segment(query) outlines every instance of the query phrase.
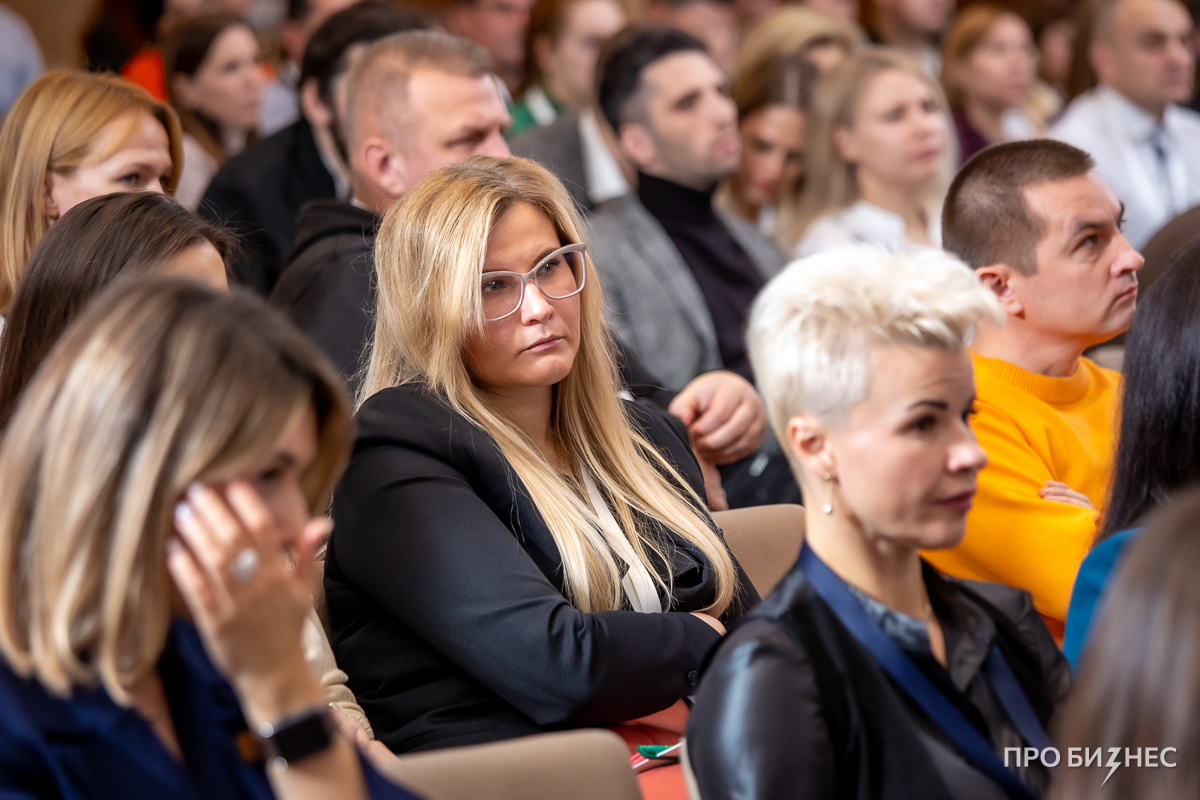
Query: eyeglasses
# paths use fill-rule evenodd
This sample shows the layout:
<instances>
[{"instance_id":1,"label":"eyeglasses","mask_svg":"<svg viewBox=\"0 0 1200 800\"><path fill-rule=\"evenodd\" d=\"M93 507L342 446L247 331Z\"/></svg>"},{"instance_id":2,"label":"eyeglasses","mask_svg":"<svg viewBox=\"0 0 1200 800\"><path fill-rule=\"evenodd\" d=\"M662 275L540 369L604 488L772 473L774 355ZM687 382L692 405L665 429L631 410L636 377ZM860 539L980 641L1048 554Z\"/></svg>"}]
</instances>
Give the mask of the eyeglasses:
<instances>
[{"instance_id":1,"label":"eyeglasses","mask_svg":"<svg viewBox=\"0 0 1200 800\"><path fill-rule=\"evenodd\" d=\"M539 260L538 265L526 273L502 271L484 272L481 277L481 299L484 319L489 322L501 320L517 312L523 301L526 283L531 279L546 298L556 300L568 298L581 293L586 281L584 253L587 244L578 243L564 246Z\"/></svg>"}]
</instances>

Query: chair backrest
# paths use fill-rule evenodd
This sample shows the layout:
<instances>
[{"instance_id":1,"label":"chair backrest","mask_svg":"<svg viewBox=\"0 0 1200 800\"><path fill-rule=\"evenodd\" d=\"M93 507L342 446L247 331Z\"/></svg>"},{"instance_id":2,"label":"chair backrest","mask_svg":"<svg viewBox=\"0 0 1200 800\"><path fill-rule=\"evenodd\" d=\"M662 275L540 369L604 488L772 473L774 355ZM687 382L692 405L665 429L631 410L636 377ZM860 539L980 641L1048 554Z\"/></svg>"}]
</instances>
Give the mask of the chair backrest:
<instances>
[{"instance_id":1,"label":"chair backrest","mask_svg":"<svg viewBox=\"0 0 1200 800\"><path fill-rule=\"evenodd\" d=\"M482 745L467 746L401 756L390 764L378 767L384 775L428 800L616 800L642 800L635 774L631 768L628 748L616 734L603 729L584 729L538 735Z\"/></svg>"},{"instance_id":2,"label":"chair backrest","mask_svg":"<svg viewBox=\"0 0 1200 800\"><path fill-rule=\"evenodd\" d=\"M765 597L794 565L799 555L805 531L805 512L801 505L781 504L749 507L713 513L713 518L724 533L725 541L761 596Z\"/></svg>"}]
</instances>

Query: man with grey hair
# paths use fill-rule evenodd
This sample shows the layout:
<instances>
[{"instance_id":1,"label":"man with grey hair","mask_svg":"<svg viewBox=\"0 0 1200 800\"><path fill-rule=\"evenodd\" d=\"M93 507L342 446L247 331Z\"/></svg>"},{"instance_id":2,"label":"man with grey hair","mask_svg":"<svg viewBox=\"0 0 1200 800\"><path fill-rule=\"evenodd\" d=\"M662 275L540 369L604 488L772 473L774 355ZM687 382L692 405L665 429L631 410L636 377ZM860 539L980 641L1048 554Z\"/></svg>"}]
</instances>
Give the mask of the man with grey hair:
<instances>
[{"instance_id":1,"label":"man with grey hair","mask_svg":"<svg viewBox=\"0 0 1200 800\"><path fill-rule=\"evenodd\" d=\"M487 52L477 44L439 32L403 32L376 42L364 52L349 75L346 132L352 201L318 200L304 207L297 222L299 234L288 264L270 298L279 307L326 352L352 387L361 367L365 347L370 338L375 297L372 249L378 225L386 209L416 183L436 170L476 154L508 156L504 135L510 120Z\"/></svg>"},{"instance_id":2,"label":"man with grey hair","mask_svg":"<svg viewBox=\"0 0 1200 800\"><path fill-rule=\"evenodd\" d=\"M1087 151L1096 159L1098 170L1126 208L1126 234L1132 246L1140 248L1167 222L1200 201L1200 114L1182 106L1192 95L1195 67L1193 23L1185 7L1177 0L1105 0L1096 14L1092 42L1087 55L1100 83L1095 88L1073 100L1049 135Z\"/></svg>"}]
</instances>

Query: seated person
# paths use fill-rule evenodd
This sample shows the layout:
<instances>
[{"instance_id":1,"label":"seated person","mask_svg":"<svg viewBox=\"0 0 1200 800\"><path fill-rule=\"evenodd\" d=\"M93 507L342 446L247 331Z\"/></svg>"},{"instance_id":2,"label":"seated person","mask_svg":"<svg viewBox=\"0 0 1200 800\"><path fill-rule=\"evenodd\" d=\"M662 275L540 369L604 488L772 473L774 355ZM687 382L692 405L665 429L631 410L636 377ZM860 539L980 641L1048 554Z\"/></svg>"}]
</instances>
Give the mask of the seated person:
<instances>
[{"instance_id":1,"label":"seated person","mask_svg":"<svg viewBox=\"0 0 1200 800\"><path fill-rule=\"evenodd\" d=\"M357 442L348 472L336 492L324 584L335 652L382 742L397 753L492 741L563 728L612 725L674 710L656 726L682 733L682 699L693 692L703 660L729 624L758 599L706 512L700 473L679 424L652 406L620 399L611 343L602 315L601 279L586 256L583 227L565 190L545 169L527 160L478 157L433 173L387 212L378 236L379 314L357 421Z\"/></svg>"},{"instance_id":2,"label":"seated person","mask_svg":"<svg viewBox=\"0 0 1200 800\"><path fill-rule=\"evenodd\" d=\"M961 539L979 471L987 461L969 426L975 390L966 342L977 319L1000 317L996 302L959 262L938 252L899 256L872 248L848 248L801 260L770 283L756 303L748 333L752 358L776 433L784 443L806 498L806 540L798 564L721 645L702 679L688 727L688 760L704 798L940 798L1044 797L1050 774L1036 759L1027 768L1005 769L1004 748L1050 745L1045 732L1070 683L1070 670L1024 591L944 577L920 559L920 549L950 547Z\"/></svg>"},{"instance_id":3,"label":"seated person","mask_svg":"<svg viewBox=\"0 0 1200 800\"><path fill-rule=\"evenodd\" d=\"M874 244L895 252L908 252L941 245L939 220L936 212L955 165L950 114L940 87L918 64L896 50L866 47L832 70L816 87L808 115L806 177L795 224L795 257L804 257L830 249L859 244Z\"/></svg>"},{"instance_id":4,"label":"seated person","mask_svg":"<svg viewBox=\"0 0 1200 800\"><path fill-rule=\"evenodd\" d=\"M103 290L116 280L146 275L187 277L222 290L227 289L227 259L238 248L226 232L209 224L161 193L137 192L105 195L84 201L71 209L49 230L35 250L16 295L0 345L0 430L7 424L25 388L65 330ZM330 702L346 713L370 737L370 725L345 684L346 676L337 668L329 644L314 611L305 629L305 654Z\"/></svg>"},{"instance_id":5,"label":"seated person","mask_svg":"<svg viewBox=\"0 0 1200 800\"><path fill-rule=\"evenodd\" d=\"M1194 567L1200 558L1200 496L1192 491L1168 498L1163 508L1150 517L1114 580L1110 597L1097 619L1095 633L1077 672L1078 680L1063 711L1058 746L1065 754L1072 748L1110 748L1145 755L1144 768L1124 768L1114 770L1103 768L1061 770L1055 781L1055 800L1092 800L1109 797L1136 800L1189 797L1200 791L1200 775L1186 757L1193 752L1200 698L1196 676L1200 670L1200 653L1193 644L1200 638L1200 587Z\"/></svg>"},{"instance_id":6,"label":"seated person","mask_svg":"<svg viewBox=\"0 0 1200 800\"><path fill-rule=\"evenodd\" d=\"M1111 339L1128 328L1137 298L1137 273L1143 260L1120 233L1122 209L1085 152L1053 140L1035 140L997 145L982 152L962 169L949 190L943 214L946 249L963 259L1000 300L1006 316L1002 325L981 325L971 345L979 396L974 430L990 459L979 480L979 492L962 544L926 555L932 564L950 575L1002 583L1029 591L1055 637L1061 641L1072 584L1080 564L1091 545L1111 474L1121 377L1081 356L1084 349Z\"/></svg>"},{"instance_id":7,"label":"seated person","mask_svg":"<svg viewBox=\"0 0 1200 800\"><path fill-rule=\"evenodd\" d=\"M310 612L314 555L329 527L318 514L349 453L349 403L331 366L281 317L246 297L218 292L190 280L156 279L111 288L66 333L27 388L0 447L0 472L7 488L0 500L0 792L11 798L220 798L264 800L326 796L334 785L340 798L413 798L378 775L335 728L320 685L303 658L302 629Z\"/></svg>"},{"instance_id":8,"label":"seated person","mask_svg":"<svg viewBox=\"0 0 1200 800\"><path fill-rule=\"evenodd\" d=\"M1063 645L1064 654L1074 665L1088 639L1097 604L1105 597L1112 575L1129 544L1139 535L1145 518L1169 496L1200 482L1200 434L1195 425L1200 416L1200 279L1200 242L1195 242L1179 253L1141 300L1127 339L1119 436L1105 515L1094 545L1080 567L1071 596Z\"/></svg>"},{"instance_id":9,"label":"seated person","mask_svg":"<svg viewBox=\"0 0 1200 800\"><path fill-rule=\"evenodd\" d=\"M34 249L52 223L81 201L106 193L138 190L173 193L182 168L181 127L177 116L170 106L154 101L145 91L113 76L61 70L43 75L24 91L0 126L0 147L7 179L0 183L0 316L8 313L13 295Z\"/></svg>"}]
</instances>

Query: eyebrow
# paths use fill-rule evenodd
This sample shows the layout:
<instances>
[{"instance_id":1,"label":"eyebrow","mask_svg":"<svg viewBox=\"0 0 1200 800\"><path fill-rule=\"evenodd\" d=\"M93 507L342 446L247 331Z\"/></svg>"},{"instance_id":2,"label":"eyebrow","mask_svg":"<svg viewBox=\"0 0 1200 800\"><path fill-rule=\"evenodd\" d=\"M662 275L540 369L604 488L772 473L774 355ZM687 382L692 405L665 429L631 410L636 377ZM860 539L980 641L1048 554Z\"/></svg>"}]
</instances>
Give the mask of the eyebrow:
<instances>
[{"instance_id":1,"label":"eyebrow","mask_svg":"<svg viewBox=\"0 0 1200 800\"><path fill-rule=\"evenodd\" d=\"M536 267L541 265L542 260L562 247L564 245L560 245L556 247L547 248L540 252L539 255L531 261ZM484 269L482 274L486 274L494 272L511 272L510 270L490 269Z\"/></svg>"},{"instance_id":2,"label":"eyebrow","mask_svg":"<svg viewBox=\"0 0 1200 800\"><path fill-rule=\"evenodd\" d=\"M1125 205L1122 201L1119 205L1119 207L1115 222L1107 221L1085 220L1077 222L1072 231L1069 238L1073 239L1083 232L1098 229L1102 229L1110 224L1110 223L1119 228L1125 213Z\"/></svg>"},{"instance_id":3,"label":"eyebrow","mask_svg":"<svg viewBox=\"0 0 1200 800\"><path fill-rule=\"evenodd\" d=\"M947 410L950 406L947 402L941 400L923 399L911 404L906 410L912 410L919 407L926 406L930 406L940 410Z\"/></svg>"}]
</instances>

